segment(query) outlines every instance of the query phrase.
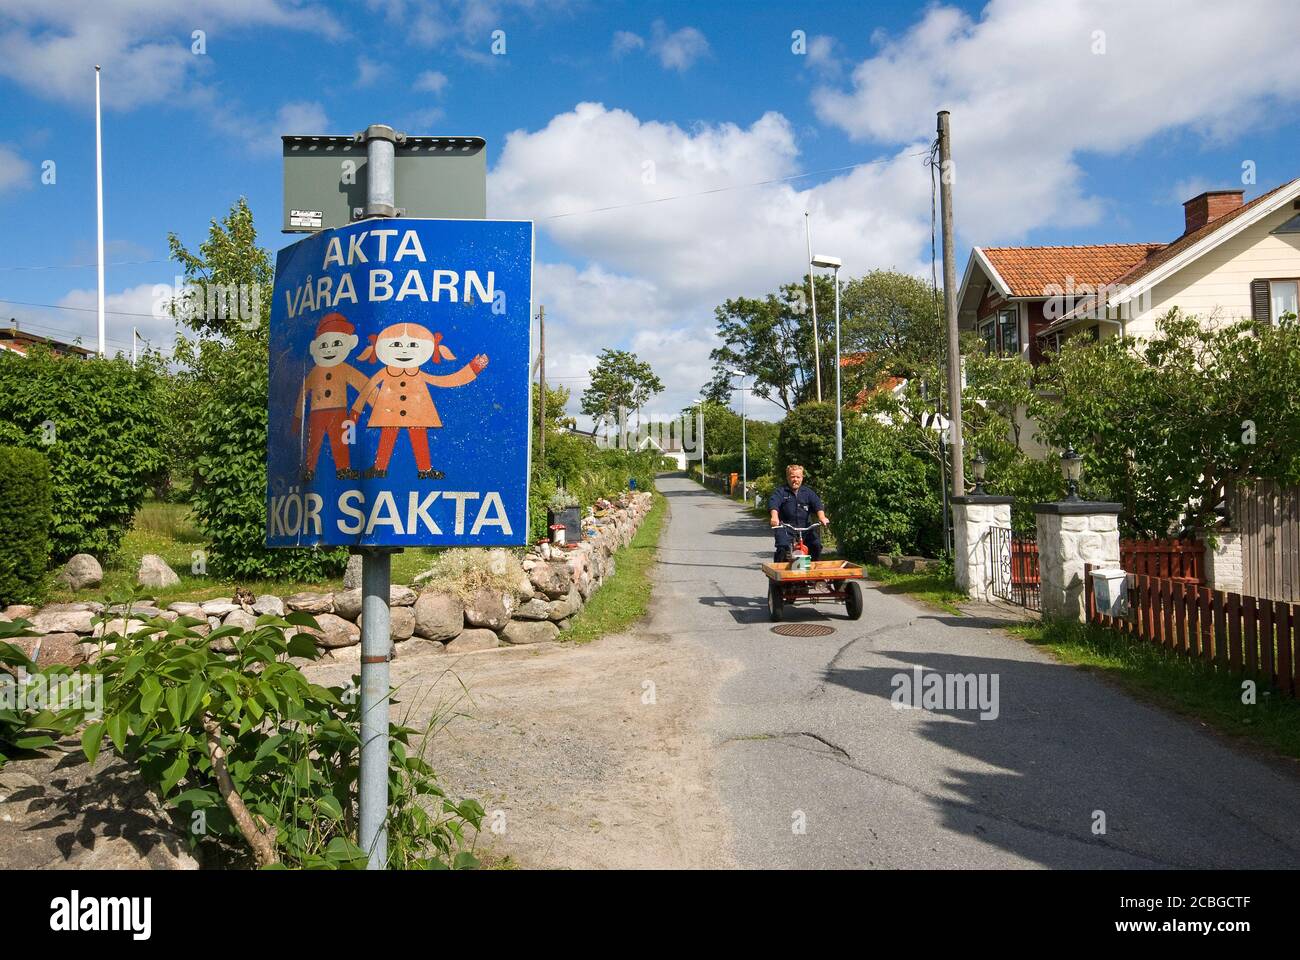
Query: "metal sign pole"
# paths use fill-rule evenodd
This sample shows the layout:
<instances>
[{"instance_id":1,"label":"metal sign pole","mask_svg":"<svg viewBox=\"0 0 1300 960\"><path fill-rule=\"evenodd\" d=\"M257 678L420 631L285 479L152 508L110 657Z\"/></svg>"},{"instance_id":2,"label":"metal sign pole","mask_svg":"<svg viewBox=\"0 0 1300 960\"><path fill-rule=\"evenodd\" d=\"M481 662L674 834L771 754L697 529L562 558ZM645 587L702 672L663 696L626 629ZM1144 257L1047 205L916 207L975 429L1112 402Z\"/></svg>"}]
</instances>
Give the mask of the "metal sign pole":
<instances>
[{"instance_id":1,"label":"metal sign pole","mask_svg":"<svg viewBox=\"0 0 1300 960\"><path fill-rule=\"evenodd\" d=\"M368 854L368 869L387 869L387 839L386 822L388 803L390 609L391 552L377 547L362 552L362 596L360 725L361 747L359 786L359 817L360 845Z\"/></svg>"},{"instance_id":2,"label":"metal sign pole","mask_svg":"<svg viewBox=\"0 0 1300 960\"><path fill-rule=\"evenodd\" d=\"M362 584L360 764L358 792L360 846L368 854L368 869L381 870L387 868L387 838L390 683L389 657L391 651L390 622L391 551L370 548L362 553ZM371 124L365 132L367 155L367 216L390 217L396 215L394 164L394 148L396 137L391 127Z\"/></svg>"}]
</instances>

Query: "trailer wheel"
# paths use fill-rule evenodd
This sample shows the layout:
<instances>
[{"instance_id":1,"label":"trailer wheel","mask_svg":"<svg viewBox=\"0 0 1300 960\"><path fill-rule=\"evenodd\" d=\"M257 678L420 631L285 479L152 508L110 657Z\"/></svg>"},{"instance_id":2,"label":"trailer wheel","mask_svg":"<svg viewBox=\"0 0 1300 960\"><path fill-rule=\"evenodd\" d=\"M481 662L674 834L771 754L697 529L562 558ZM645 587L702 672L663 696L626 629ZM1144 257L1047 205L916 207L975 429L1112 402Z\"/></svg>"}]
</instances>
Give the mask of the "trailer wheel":
<instances>
[{"instance_id":1,"label":"trailer wheel","mask_svg":"<svg viewBox=\"0 0 1300 960\"><path fill-rule=\"evenodd\" d=\"M861 618L864 606L863 590L860 582L851 579L847 585L845 603L848 616L850 620L857 620Z\"/></svg>"},{"instance_id":2,"label":"trailer wheel","mask_svg":"<svg viewBox=\"0 0 1300 960\"><path fill-rule=\"evenodd\" d=\"M775 582L770 582L768 593L768 606L770 619L775 622L781 620L784 606L784 600L780 585Z\"/></svg>"}]
</instances>

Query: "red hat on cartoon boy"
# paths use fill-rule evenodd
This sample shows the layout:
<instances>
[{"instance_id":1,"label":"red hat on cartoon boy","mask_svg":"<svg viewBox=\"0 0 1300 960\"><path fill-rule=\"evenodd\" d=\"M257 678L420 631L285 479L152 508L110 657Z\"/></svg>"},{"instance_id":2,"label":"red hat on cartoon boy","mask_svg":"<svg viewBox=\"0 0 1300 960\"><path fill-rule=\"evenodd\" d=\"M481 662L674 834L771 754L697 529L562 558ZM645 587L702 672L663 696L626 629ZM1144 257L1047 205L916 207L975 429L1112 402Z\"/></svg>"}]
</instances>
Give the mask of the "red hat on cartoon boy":
<instances>
[{"instance_id":1,"label":"red hat on cartoon boy","mask_svg":"<svg viewBox=\"0 0 1300 960\"><path fill-rule=\"evenodd\" d=\"M316 329L316 337L328 333L339 333L351 335L356 331L354 327L341 313L333 312L322 317Z\"/></svg>"}]
</instances>

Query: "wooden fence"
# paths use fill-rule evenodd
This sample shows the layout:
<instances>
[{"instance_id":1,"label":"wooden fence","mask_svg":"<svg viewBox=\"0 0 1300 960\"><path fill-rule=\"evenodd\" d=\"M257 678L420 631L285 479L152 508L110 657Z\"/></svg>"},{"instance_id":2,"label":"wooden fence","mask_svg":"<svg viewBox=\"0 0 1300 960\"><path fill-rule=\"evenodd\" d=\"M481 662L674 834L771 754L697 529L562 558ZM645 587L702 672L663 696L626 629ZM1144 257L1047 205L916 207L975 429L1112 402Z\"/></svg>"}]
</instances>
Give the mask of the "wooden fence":
<instances>
[{"instance_id":1,"label":"wooden fence","mask_svg":"<svg viewBox=\"0 0 1300 960\"><path fill-rule=\"evenodd\" d=\"M1300 602L1300 487L1282 488L1276 483L1262 482L1251 486L1236 487L1232 492L1229 511L1233 524L1240 529L1242 536L1243 591L1258 596Z\"/></svg>"},{"instance_id":2,"label":"wooden fence","mask_svg":"<svg viewBox=\"0 0 1300 960\"><path fill-rule=\"evenodd\" d=\"M1186 579L1157 578L1139 574L1128 575L1128 615L1114 618L1097 612L1091 574L1092 565L1085 565L1085 602L1088 621L1161 647L1180 656L1201 661L1222 670L1249 677L1261 676L1286 695L1295 696L1300 693L1297 672L1300 661L1300 610L1287 602L1226 593Z\"/></svg>"},{"instance_id":3,"label":"wooden fence","mask_svg":"<svg viewBox=\"0 0 1300 960\"><path fill-rule=\"evenodd\" d=\"M1120 546L1122 568L1129 573L1154 577L1182 579L1203 583L1205 579L1205 543L1200 540L1122 540Z\"/></svg>"}]
</instances>

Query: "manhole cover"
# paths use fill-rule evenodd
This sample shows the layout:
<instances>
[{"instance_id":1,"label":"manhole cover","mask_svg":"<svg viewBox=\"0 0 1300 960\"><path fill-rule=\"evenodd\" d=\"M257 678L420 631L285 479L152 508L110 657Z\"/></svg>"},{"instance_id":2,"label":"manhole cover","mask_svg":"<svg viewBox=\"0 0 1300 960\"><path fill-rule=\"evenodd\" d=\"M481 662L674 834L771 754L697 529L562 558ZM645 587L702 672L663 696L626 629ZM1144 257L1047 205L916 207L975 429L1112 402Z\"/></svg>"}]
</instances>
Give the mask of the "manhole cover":
<instances>
[{"instance_id":1,"label":"manhole cover","mask_svg":"<svg viewBox=\"0 0 1300 960\"><path fill-rule=\"evenodd\" d=\"M833 627L814 623L785 623L771 628L773 632L784 636L805 637L817 637L831 635L836 631Z\"/></svg>"}]
</instances>

